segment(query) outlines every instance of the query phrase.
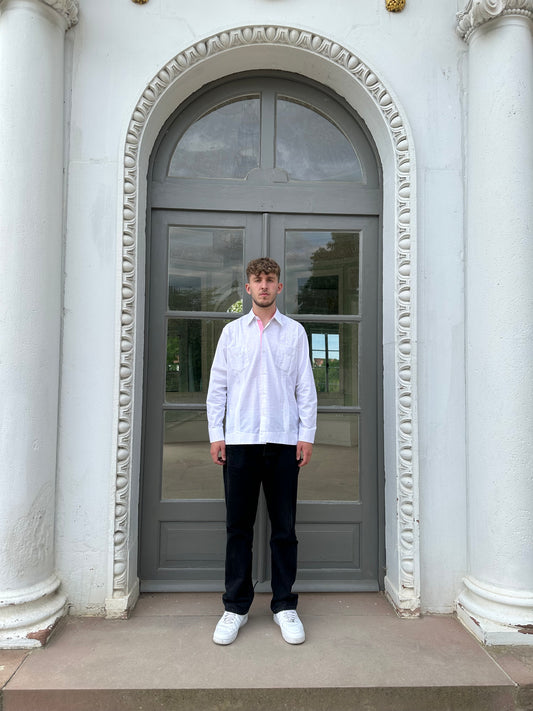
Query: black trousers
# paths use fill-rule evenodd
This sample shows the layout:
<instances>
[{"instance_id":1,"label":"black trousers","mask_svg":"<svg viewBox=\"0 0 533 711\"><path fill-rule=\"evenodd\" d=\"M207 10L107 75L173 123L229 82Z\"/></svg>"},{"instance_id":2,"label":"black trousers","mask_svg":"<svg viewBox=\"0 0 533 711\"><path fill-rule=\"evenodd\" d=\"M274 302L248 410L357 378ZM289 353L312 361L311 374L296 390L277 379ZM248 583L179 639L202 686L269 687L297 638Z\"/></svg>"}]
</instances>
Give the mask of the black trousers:
<instances>
[{"instance_id":1,"label":"black trousers","mask_svg":"<svg viewBox=\"0 0 533 711\"><path fill-rule=\"evenodd\" d=\"M271 608L273 612L289 609L296 609L298 597L292 590L297 570L297 540L295 532L296 505L299 468L296 459L296 446L279 444L227 445L224 470L227 540L226 551L224 607L227 611L243 614L247 613L253 601L252 563L253 531L257 510L260 486L263 485L271 526L271 575L272 593Z\"/></svg>"}]
</instances>

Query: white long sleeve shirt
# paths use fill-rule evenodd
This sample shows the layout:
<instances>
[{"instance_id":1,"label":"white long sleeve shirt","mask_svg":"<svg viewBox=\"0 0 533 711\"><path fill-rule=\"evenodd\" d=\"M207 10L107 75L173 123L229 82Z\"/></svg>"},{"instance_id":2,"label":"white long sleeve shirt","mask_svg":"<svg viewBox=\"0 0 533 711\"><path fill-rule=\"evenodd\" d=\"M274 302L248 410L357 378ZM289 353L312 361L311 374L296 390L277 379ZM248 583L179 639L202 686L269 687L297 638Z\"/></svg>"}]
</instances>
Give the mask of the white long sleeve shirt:
<instances>
[{"instance_id":1,"label":"white long sleeve shirt","mask_svg":"<svg viewBox=\"0 0 533 711\"><path fill-rule=\"evenodd\" d=\"M212 366L207 397L207 413L210 442L225 440L226 444L252 444L275 443L294 445L301 441L313 443L316 427L317 395L310 361L307 335L302 325L277 311L270 322L263 329L252 311L225 326L220 336ZM224 415L226 419L224 434Z\"/></svg>"}]
</instances>

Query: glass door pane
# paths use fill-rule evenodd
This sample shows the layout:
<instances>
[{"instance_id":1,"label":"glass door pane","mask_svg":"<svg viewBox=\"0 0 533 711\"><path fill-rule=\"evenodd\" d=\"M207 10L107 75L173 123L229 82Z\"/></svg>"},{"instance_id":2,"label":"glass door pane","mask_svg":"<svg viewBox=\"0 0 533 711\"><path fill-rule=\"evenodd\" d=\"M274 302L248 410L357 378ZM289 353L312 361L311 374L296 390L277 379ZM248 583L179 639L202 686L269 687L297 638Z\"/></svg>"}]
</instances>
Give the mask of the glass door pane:
<instances>
[{"instance_id":1,"label":"glass door pane","mask_svg":"<svg viewBox=\"0 0 533 711\"><path fill-rule=\"evenodd\" d=\"M358 406L358 379L359 323L311 322L303 321L303 325L307 333L310 346L310 354L319 405Z\"/></svg>"},{"instance_id":2,"label":"glass door pane","mask_svg":"<svg viewBox=\"0 0 533 711\"><path fill-rule=\"evenodd\" d=\"M165 403L170 404L204 404L206 396L211 364L219 337L222 329L229 320L195 319L185 318L168 318L167 322Z\"/></svg>"},{"instance_id":3,"label":"glass door pane","mask_svg":"<svg viewBox=\"0 0 533 711\"><path fill-rule=\"evenodd\" d=\"M276 103L276 167L284 169L292 180L313 181L346 181L363 182L363 174L361 164L352 144L331 118L327 117L311 106L299 100L289 97L278 96Z\"/></svg>"},{"instance_id":4,"label":"glass door pane","mask_svg":"<svg viewBox=\"0 0 533 711\"><path fill-rule=\"evenodd\" d=\"M168 310L173 311L220 311L225 312L242 297L244 287L243 276L244 229L226 229L214 227L202 228L180 225L170 225L168 229Z\"/></svg>"},{"instance_id":5,"label":"glass door pane","mask_svg":"<svg viewBox=\"0 0 533 711\"><path fill-rule=\"evenodd\" d=\"M161 497L163 500L176 499L224 499L223 484L218 467L214 466L208 454L210 445L206 441L207 420L205 412L166 411L164 418L164 435Z\"/></svg>"},{"instance_id":6,"label":"glass door pane","mask_svg":"<svg viewBox=\"0 0 533 711\"><path fill-rule=\"evenodd\" d=\"M287 313L299 314L357 315L359 311L359 256L360 246L359 231L307 230L297 230L291 229L286 231L285 242L285 300Z\"/></svg>"},{"instance_id":7,"label":"glass door pane","mask_svg":"<svg viewBox=\"0 0 533 711\"><path fill-rule=\"evenodd\" d=\"M144 589L161 590L176 585L186 588L191 580L202 581L209 589L222 589L224 568L225 512L221 467L214 466L210 457L205 401L212 361L218 340L224 325L241 314L243 307L245 251L251 249L254 257L259 250L261 218L240 213L201 213L170 210L152 210L150 254L149 305L146 364L145 417L141 566Z\"/></svg>"},{"instance_id":8,"label":"glass door pane","mask_svg":"<svg viewBox=\"0 0 533 711\"><path fill-rule=\"evenodd\" d=\"M259 166L260 154L260 115L261 111L259 95L234 99L214 108L194 122L180 138L170 160L168 175L172 177L195 178L219 178L244 179L249 171Z\"/></svg>"},{"instance_id":9,"label":"glass door pane","mask_svg":"<svg viewBox=\"0 0 533 711\"><path fill-rule=\"evenodd\" d=\"M359 414L321 413L318 416L316 437L311 464L305 469L299 479L299 488L298 492L300 501L358 501L360 492L359 477L360 473L359 454Z\"/></svg>"}]
</instances>

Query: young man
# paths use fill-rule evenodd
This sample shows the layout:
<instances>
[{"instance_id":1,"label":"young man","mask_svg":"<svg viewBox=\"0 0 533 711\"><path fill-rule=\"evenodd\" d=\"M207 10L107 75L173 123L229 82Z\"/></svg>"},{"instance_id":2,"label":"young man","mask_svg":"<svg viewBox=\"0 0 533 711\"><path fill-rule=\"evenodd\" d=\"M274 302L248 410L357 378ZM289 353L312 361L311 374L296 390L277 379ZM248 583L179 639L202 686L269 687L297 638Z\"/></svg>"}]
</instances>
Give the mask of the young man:
<instances>
[{"instance_id":1,"label":"young man","mask_svg":"<svg viewBox=\"0 0 533 711\"><path fill-rule=\"evenodd\" d=\"M271 526L272 597L271 608L285 642L299 644L305 641L304 629L296 611L298 596L292 592L297 566L297 544L295 524L298 472L310 461L316 426L317 395L310 362L308 340L303 326L277 311L276 299L282 288L279 264L268 258L259 258L248 263L246 290L252 297L253 306L249 313L225 326L218 343L212 366L207 398L207 411L212 460L223 467L227 517L227 537L224 604L225 612L216 627L213 639L216 644L229 644L235 640L240 627L246 624L254 593L252 578L252 553L253 531L261 482L265 494ZM223 425L224 415L226 419L225 436Z\"/></svg>"}]
</instances>

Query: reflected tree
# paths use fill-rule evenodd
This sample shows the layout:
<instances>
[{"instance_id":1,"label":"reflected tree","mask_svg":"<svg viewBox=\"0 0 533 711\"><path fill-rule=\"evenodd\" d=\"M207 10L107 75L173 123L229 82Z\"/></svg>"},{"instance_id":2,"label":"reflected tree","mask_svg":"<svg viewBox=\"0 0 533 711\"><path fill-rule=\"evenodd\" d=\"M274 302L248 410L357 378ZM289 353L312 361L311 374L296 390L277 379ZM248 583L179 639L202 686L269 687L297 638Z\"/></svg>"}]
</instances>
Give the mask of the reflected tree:
<instances>
[{"instance_id":1,"label":"reflected tree","mask_svg":"<svg viewBox=\"0 0 533 711\"><path fill-rule=\"evenodd\" d=\"M298 289L298 312L302 313L332 315L358 313L359 239L355 232L333 232L329 241L324 245L317 248L310 256L311 274ZM306 324L306 330L310 341L311 357L316 386L319 393L340 393L349 382L343 383L342 360L350 359L351 339L345 329L341 329L340 324L329 322Z\"/></svg>"}]
</instances>

